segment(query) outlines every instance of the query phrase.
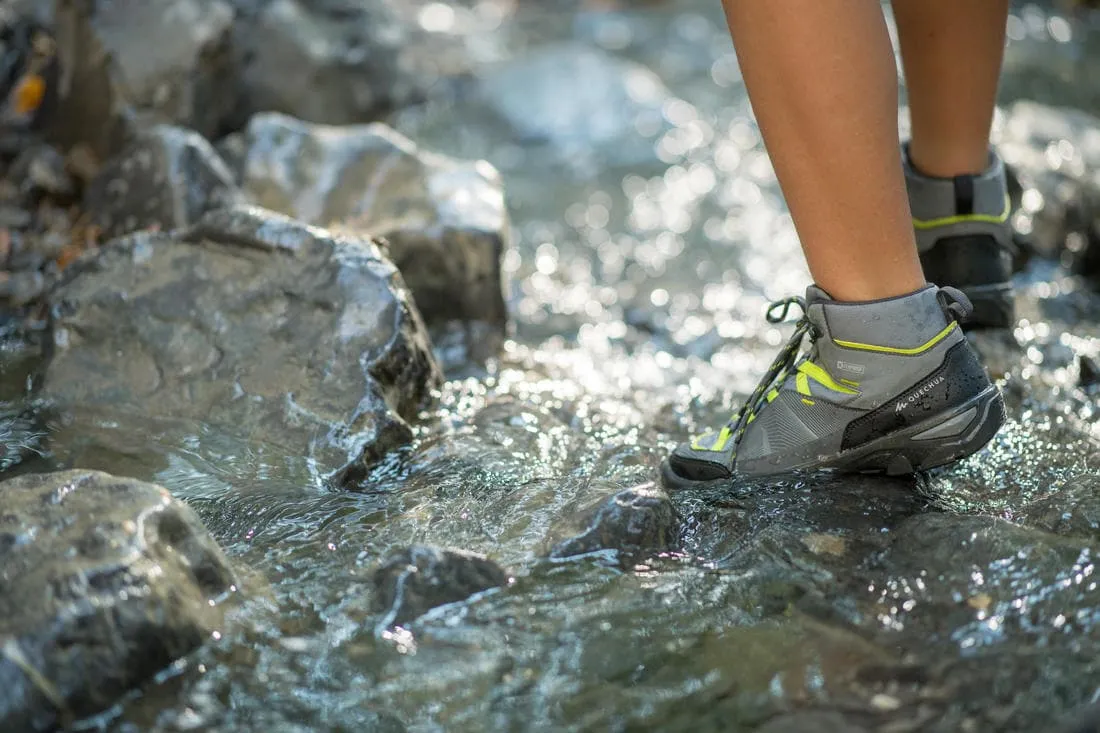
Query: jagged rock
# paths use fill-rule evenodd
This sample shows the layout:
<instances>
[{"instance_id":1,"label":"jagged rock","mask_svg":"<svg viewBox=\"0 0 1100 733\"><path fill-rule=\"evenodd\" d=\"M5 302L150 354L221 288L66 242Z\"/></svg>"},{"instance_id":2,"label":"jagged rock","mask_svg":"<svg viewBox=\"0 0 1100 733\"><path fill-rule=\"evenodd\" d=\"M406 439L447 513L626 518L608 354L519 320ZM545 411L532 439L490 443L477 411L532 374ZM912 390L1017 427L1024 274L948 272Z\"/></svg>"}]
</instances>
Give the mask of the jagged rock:
<instances>
[{"instance_id":1,"label":"jagged rock","mask_svg":"<svg viewBox=\"0 0 1100 733\"><path fill-rule=\"evenodd\" d=\"M104 166L85 191L85 204L106 236L113 237L148 228L174 229L189 226L209 211L230 206L240 198L232 172L211 145L200 135L193 131L168 125L157 125L143 132L118 155Z\"/></svg>"},{"instance_id":2,"label":"jagged rock","mask_svg":"<svg viewBox=\"0 0 1100 733\"><path fill-rule=\"evenodd\" d=\"M1100 364L1094 359L1085 355L1078 355L1078 385L1086 388L1095 386L1100 384Z\"/></svg>"},{"instance_id":3,"label":"jagged rock","mask_svg":"<svg viewBox=\"0 0 1100 733\"><path fill-rule=\"evenodd\" d=\"M51 474L26 475L0 483L0 725L4 731L46 731L109 708L121 695L141 685L169 664L202 644L222 621L217 602L234 588L234 576L222 552L193 511L159 486L91 471L71 471Z\"/></svg>"},{"instance_id":4,"label":"jagged rock","mask_svg":"<svg viewBox=\"0 0 1100 733\"><path fill-rule=\"evenodd\" d=\"M338 221L386 239L389 253L413 293L419 309L430 325L441 325L456 321L483 325L491 336L479 351L492 352L504 333L507 317L502 291L501 255L509 244L510 228L500 176L488 162L462 161L421 150L411 141L382 124L340 127L309 124L281 114L260 114L251 119L242 141L243 157L239 162L243 189L258 204L324 227Z\"/></svg>"},{"instance_id":5,"label":"jagged rock","mask_svg":"<svg viewBox=\"0 0 1100 733\"><path fill-rule=\"evenodd\" d=\"M456 33L433 33L424 28L418 15L418 4L400 0L371 0L352 3L341 0L275 0L259 3L249 0L235 0L244 18L237 25L237 42L248 61L244 72L245 92L250 110L282 112L315 122L350 124L377 118L381 113L422 98L443 77L462 73L467 68L466 39Z\"/></svg>"},{"instance_id":6,"label":"jagged rock","mask_svg":"<svg viewBox=\"0 0 1100 733\"><path fill-rule=\"evenodd\" d=\"M623 564L631 564L648 556L677 548L681 520L668 495L654 484L648 483L620 491L597 505L579 513L578 532L555 543L549 553L552 558L563 558L603 550L614 550Z\"/></svg>"},{"instance_id":7,"label":"jagged rock","mask_svg":"<svg viewBox=\"0 0 1100 733\"><path fill-rule=\"evenodd\" d=\"M474 594L492 588L504 586L509 582L507 573L493 561L481 555L464 551L421 546L415 546L394 552L385 559L374 573L375 606L382 614L382 625L387 626L403 624L416 618L435 607L464 600Z\"/></svg>"},{"instance_id":8,"label":"jagged rock","mask_svg":"<svg viewBox=\"0 0 1100 733\"><path fill-rule=\"evenodd\" d=\"M1071 478L1049 496L1031 503L1022 509L1020 519L1024 522L1058 534L1075 535L1086 537L1100 537L1100 474L1086 474Z\"/></svg>"},{"instance_id":9,"label":"jagged rock","mask_svg":"<svg viewBox=\"0 0 1100 733\"><path fill-rule=\"evenodd\" d=\"M1100 275L1100 168L1100 119L1079 110L1056 108L1033 102L1016 102L1005 111L1005 119L997 149L1014 171L1022 187L1021 206L1013 221L1040 254L1061 259L1073 271L1087 275Z\"/></svg>"},{"instance_id":10,"label":"jagged rock","mask_svg":"<svg viewBox=\"0 0 1100 733\"><path fill-rule=\"evenodd\" d=\"M19 181L26 194L34 195L45 195L64 200L72 197L76 190L76 184L66 169L66 160L53 146L38 144L26 148L13 162L6 175L9 180Z\"/></svg>"},{"instance_id":11,"label":"jagged rock","mask_svg":"<svg viewBox=\"0 0 1100 733\"><path fill-rule=\"evenodd\" d=\"M566 157L597 155L603 163L620 166L631 166L654 161L654 138L670 128L661 113L663 105L673 97L656 74L640 64L624 60L580 43L565 43L538 50L525 57L507 62L484 72L480 82L481 93L486 101L525 141L548 143Z\"/></svg>"},{"instance_id":12,"label":"jagged rock","mask_svg":"<svg viewBox=\"0 0 1100 733\"><path fill-rule=\"evenodd\" d=\"M209 213L191 228L171 233L144 233L113 241L70 267L50 298L54 307L54 352L43 378L42 394L66 408L92 408L168 420L196 420L293 455L310 456L324 472L346 465L340 480L354 481L384 453L412 439L407 421L415 417L441 378L419 315L408 298L400 275L370 239L335 235L259 208L239 207Z\"/></svg>"},{"instance_id":13,"label":"jagged rock","mask_svg":"<svg viewBox=\"0 0 1100 733\"><path fill-rule=\"evenodd\" d=\"M57 0L55 15L59 66L56 84L56 109L51 112L49 128L54 139L67 146L84 143L103 161L118 151L132 132L132 110L139 110L157 121L183 125L209 137L218 133L239 102L231 43L234 9L223 0L115 0L106 3L93 0Z\"/></svg>"}]
</instances>

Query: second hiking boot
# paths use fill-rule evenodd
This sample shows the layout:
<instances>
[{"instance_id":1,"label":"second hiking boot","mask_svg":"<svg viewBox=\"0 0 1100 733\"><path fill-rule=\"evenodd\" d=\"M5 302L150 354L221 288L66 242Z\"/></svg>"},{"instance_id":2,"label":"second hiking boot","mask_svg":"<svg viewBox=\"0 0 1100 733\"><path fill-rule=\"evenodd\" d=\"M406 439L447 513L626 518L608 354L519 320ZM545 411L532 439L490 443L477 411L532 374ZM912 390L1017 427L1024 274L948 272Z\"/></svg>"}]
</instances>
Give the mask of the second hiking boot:
<instances>
[{"instance_id":1,"label":"second hiking boot","mask_svg":"<svg viewBox=\"0 0 1100 733\"><path fill-rule=\"evenodd\" d=\"M1014 246L1009 221L1010 208L1005 169L1001 159L991 152L988 169L978 175L965 175L952 178L937 178L924 175L911 164L906 146L903 151L905 177L921 263L927 280L938 285L955 287L963 291L972 302L974 311L966 326L1004 328L1014 324L1014 301L1011 279Z\"/></svg>"},{"instance_id":2,"label":"second hiking boot","mask_svg":"<svg viewBox=\"0 0 1100 733\"><path fill-rule=\"evenodd\" d=\"M952 288L926 287L909 295L874 301L850 303L833 301L823 290L811 285L804 298L792 298L772 305L767 320L781 322L793 304L805 312L793 335L747 401L725 426L678 446L661 467L666 483L678 489L736 476L762 476L798 470L831 469L899 475L943 465L976 452L992 438L1004 420L1004 407L998 388L992 384L958 324L971 310L966 296ZM800 345L808 335L811 347L803 353Z\"/></svg>"}]
</instances>

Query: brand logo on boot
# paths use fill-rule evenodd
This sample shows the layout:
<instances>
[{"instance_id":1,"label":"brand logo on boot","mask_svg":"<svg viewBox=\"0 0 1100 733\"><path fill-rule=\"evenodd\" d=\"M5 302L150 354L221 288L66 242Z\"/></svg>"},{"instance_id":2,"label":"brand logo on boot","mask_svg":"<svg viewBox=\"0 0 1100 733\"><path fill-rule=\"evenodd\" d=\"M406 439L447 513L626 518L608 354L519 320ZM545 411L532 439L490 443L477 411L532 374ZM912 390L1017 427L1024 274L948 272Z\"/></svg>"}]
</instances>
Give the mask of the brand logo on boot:
<instances>
[{"instance_id":1,"label":"brand logo on boot","mask_svg":"<svg viewBox=\"0 0 1100 733\"><path fill-rule=\"evenodd\" d=\"M838 369L844 371L856 374L862 374L866 371L864 365L852 363L844 361L837 361L836 365Z\"/></svg>"},{"instance_id":2,"label":"brand logo on boot","mask_svg":"<svg viewBox=\"0 0 1100 733\"><path fill-rule=\"evenodd\" d=\"M902 412L912 405L917 404L919 400L923 397L935 387L944 381L944 376L936 376L921 386L911 394L896 403L895 412L898 413Z\"/></svg>"}]
</instances>

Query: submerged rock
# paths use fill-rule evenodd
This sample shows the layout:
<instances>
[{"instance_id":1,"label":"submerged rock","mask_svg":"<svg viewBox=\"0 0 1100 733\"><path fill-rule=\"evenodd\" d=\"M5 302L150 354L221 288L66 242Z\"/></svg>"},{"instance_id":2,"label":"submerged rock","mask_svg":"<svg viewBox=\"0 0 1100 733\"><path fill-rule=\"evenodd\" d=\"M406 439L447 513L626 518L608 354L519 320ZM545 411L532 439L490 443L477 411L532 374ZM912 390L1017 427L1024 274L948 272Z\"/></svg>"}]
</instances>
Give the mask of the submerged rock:
<instances>
[{"instance_id":1,"label":"submerged rock","mask_svg":"<svg viewBox=\"0 0 1100 733\"><path fill-rule=\"evenodd\" d=\"M564 558L602 550L615 551L621 563L628 565L652 555L675 549L678 545L681 520L668 495L654 484L648 483L620 491L609 498L579 514L579 527L575 534L555 543L549 553L552 558Z\"/></svg>"},{"instance_id":2,"label":"submerged rock","mask_svg":"<svg viewBox=\"0 0 1100 733\"><path fill-rule=\"evenodd\" d=\"M507 121L520 137L529 142L546 143L567 157L596 155L603 163L620 166L631 166L655 161L654 138L669 128L662 114L662 106L673 98L658 76L645 67L580 43L563 43L538 50L525 57L486 70L480 81L481 93L488 105Z\"/></svg>"},{"instance_id":3,"label":"submerged rock","mask_svg":"<svg viewBox=\"0 0 1100 733\"><path fill-rule=\"evenodd\" d=\"M1090 550L1078 541L992 517L930 512L907 519L893 534L891 546L875 561L875 567L883 570L892 581L886 586L898 591L892 595L882 594L883 612L890 612L908 633L950 634L963 648L994 646L984 653L996 654L997 645L1010 641L1014 644L1061 643L1065 638L1056 618L1068 609L1096 604L1097 587L1073 581L1091 568ZM985 627L981 619L997 614L1004 617L995 627Z\"/></svg>"},{"instance_id":4,"label":"submerged rock","mask_svg":"<svg viewBox=\"0 0 1100 733\"><path fill-rule=\"evenodd\" d=\"M155 120L183 125L209 136L218 133L237 103L231 43L234 14L232 7L221 0L114 0L108 3L91 0L57 0L56 16L59 74L55 89L57 108L50 115L51 134L66 146L84 142L103 160L119 150L131 128L131 108L148 113Z\"/></svg>"},{"instance_id":5,"label":"submerged rock","mask_svg":"<svg viewBox=\"0 0 1100 733\"><path fill-rule=\"evenodd\" d=\"M1076 558L1077 549L1066 555L1071 545L1061 543L1057 537L993 517L942 513L926 513L909 518L894 533L891 544L885 556L891 569L905 576L918 577L923 573L936 577L948 585L959 580L964 586L970 583L973 568L990 568L1023 552L1027 557L1029 567L1037 573L1047 572L1054 574L1063 569L1064 557ZM1011 563L1004 563L1002 570L1010 570Z\"/></svg>"},{"instance_id":6,"label":"submerged rock","mask_svg":"<svg viewBox=\"0 0 1100 733\"><path fill-rule=\"evenodd\" d=\"M444 325L455 321L482 325L492 337L479 351L494 351L504 333L507 317L502 291L501 256L509 244L510 228L500 176L488 162L462 161L421 150L411 141L382 124L340 127L309 124L281 114L260 114L251 120L242 140L244 151L240 163L242 186L257 204L323 227L339 222L386 239L388 251L413 293L419 310L430 325Z\"/></svg>"},{"instance_id":7,"label":"submerged rock","mask_svg":"<svg viewBox=\"0 0 1100 733\"><path fill-rule=\"evenodd\" d=\"M779 716L757 729L757 733L824 733L865 733L868 729L854 721L849 717L837 712L797 712Z\"/></svg>"},{"instance_id":8,"label":"submerged rock","mask_svg":"<svg viewBox=\"0 0 1100 733\"><path fill-rule=\"evenodd\" d=\"M1100 538L1100 474L1088 474L1071 478L1058 488L1048 497L1031 503L1022 510L1019 519L1024 522L1058 534L1075 535L1091 538Z\"/></svg>"},{"instance_id":9,"label":"submerged rock","mask_svg":"<svg viewBox=\"0 0 1100 733\"><path fill-rule=\"evenodd\" d=\"M1093 702L1068 715L1056 726L1052 729L1050 733L1100 733L1100 703Z\"/></svg>"},{"instance_id":10,"label":"submerged rock","mask_svg":"<svg viewBox=\"0 0 1100 733\"><path fill-rule=\"evenodd\" d=\"M200 135L193 131L168 125L157 125L139 134L123 151L104 166L85 191L85 203L106 237L113 237L148 228L174 229L191 225L206 212L231 205L240 198L232 172L211 145Z\"/></svg>"},{"instance_id":11,"label":"submerged rock","mask_svg":"<svg viewBox=\"0 0 1100 733\"><path fill-rule=\"evenodd\" d=\"M342 479L357 480L381 455L411 440L409 424L441 379L420 317L407 295L400 275L370 239L334 235L262 209L239 207L210 213L191 228L171 233L143 233L112 242L73 265L51 296L54 312L54 352L43 377L42 393L64 408L92 408L145 417L198 421L289 453L311 457L323 473L347 465Z\"/></svg>"},{"instance_id":12,"label":"submerged rock","mask_svg":"<svg viewBox=\"0 0 1100 733\"><path fill-rule=\"evenodd\" d=\"M394 552L384 560L374 574L375 606L382 614L382 625L387 626L403 624L420 616L435 607L464 600L478 592L506 585L509 581L507 573L493 561L481 555L464 551L423 546L415 546Z\"/></svg>"},{"instance_id":13,"label":"submerged rock","mask_svg":"<svg viewBox=\"0 0 1100 733\"><path fill-rule=\"evenodd\" d=\"M5 472L27 459L42 452L41 444L44 433L31 412L4 407L0 409L0 472Z\"/></svg>"},{"instance_id":14,"label":"submerged rock","mask_svg":"<svg viewBox=\"0 0 1100 733\"><path fill-rule=\"evenodd\" d=\"M215 601L233 589L234 577L223 554L193 511L159 486L91 471L70 472L23 476L0 483L0 723L4 731L45 731L109 708L118 698L203 643L222 621Z\"/></svg>"}]
</instances>

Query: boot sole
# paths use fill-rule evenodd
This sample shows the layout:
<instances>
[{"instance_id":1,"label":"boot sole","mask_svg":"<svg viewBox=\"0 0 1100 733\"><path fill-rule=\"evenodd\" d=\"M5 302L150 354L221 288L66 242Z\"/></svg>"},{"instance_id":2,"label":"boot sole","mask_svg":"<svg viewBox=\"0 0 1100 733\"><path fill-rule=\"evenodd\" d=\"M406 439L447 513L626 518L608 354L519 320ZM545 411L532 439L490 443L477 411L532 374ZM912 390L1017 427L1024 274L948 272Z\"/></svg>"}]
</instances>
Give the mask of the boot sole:
<instances>
[{"instance_id":1,"label":"boot sole","mask_svg":"<svg viewBox=\"0 0 1100 733\"><path fill-rule=\"evenodd\" d=\"M902 476L942 466L969 456L983 448L996 434L1005 420L1004 403L998 388L991 385L963 405L910 427L893 432L838 454L831 459L804 466L791 468L775 474L754 474L744 477L753 479L769 475L780 475L796 471L815 470L831 470L848 473L884 474L890 476ZM677 489L690 489L727 482L738 478L737 474L729 478L704 481L693 481L675 474L666 458L661 465L662 480L667 487Z\"/></svg>"},{"instance_id":2,"label":"boot sole","mask_svg":"<svg viewBox=\"0 0 1100 733\"><path fill-rule=\"evenodd\" d=\"M956 409L905 429L900 430L839 454L834 460L822 467L842 470L847 472L882 473L892 476L905 475L942 466L971 455L985 446L995 435L1003 424L1005 417L1004 402L997 387L992 385Z\"/></svg>"}]
</instances>

